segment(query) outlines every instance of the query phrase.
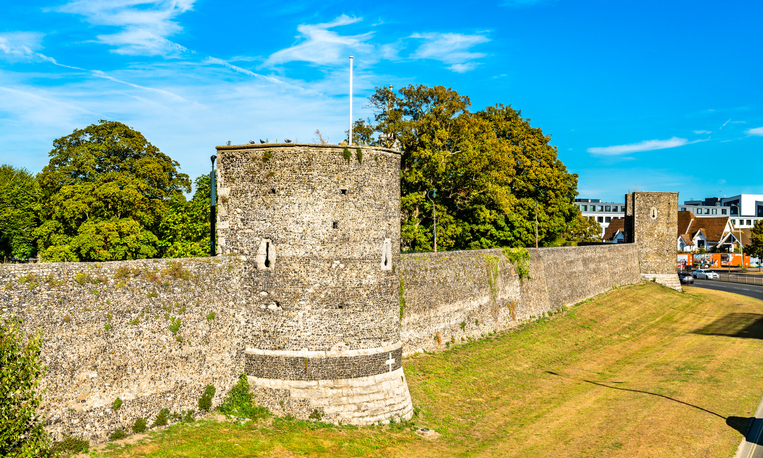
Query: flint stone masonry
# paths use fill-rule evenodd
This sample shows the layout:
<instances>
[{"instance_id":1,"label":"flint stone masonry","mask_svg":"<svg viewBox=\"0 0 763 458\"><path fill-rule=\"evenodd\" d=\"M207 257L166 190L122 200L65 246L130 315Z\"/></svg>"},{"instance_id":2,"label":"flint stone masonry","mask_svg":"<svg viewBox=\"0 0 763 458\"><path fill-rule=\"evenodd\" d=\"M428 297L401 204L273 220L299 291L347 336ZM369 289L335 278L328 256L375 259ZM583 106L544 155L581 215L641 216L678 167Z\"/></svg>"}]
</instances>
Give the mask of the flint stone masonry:
<instances>
[{"instance_id":1,"label":"flint stone masonry","mask_svg":"<svg viewBox=\"0 0 763 458\"><path fill-rule=\"evenodd\" d=\"M218 388L212 404L218 406L224 394L235 382L244 365L244 336L251 332L252 317L259 309L248 287L241 282L250 266L236 256L211 259L153 260L95 263L52 263L0 266L0 319L5 320L12 315L23 320L22 328L26 333L43 332L42 360L48 369L41 386L44 391L41 413L47 418L47 429L58 440L67 432L100 442L116 429L129 429L137 417L145 417L151 422L163 407L176 412L195 409L207 383ZM116 412L111 406L117 397L124 401ZM181 322L175 334L169 328L174 319Z\"/></svg>"},{"instance_id":2,"label":"flint stone masonry","mask_svg":"<svg viewBox=\"0 0 763 458\"><path fill-rule=\"evenodd\" d=\"M245 365L245 373L256 378L261 378L287 380L317 380L344 379L365 377L393 371L402 368L402 344L393 350L366 355L348 356L340 355L324 357L298 356L292 356L268 354L259 354L247 351Z\"/></svg>"},{"instance_id":3,"label":"flint stone masonry","mask_svg":"<svg viewBox=\"0 0 763 458\"><path fill-rule=\"evenodd\" d=\"M253 284L272 302L268 307L273 313L258 318L255 331L244 341L247 347L244 370L267 406L270 399L279 399L277 411L299 416L318 408L334 421L361 424L411 417L410 396L404 381L393 390L387 386L365 386L366 392L385 393L386 401L367 410L345 409L356 405L339 389L302 396L291 392L289 381L313 381L331 385L340 380L370 380L382 374L401 371L402 347L398 311L397 276L391 267L399 262L400 228L400 153L392 149L299 144L267 144L218 147L218 227L219 253L254 257L257 271L266 273L266 282ZM372 351L394 345L394 351Z\"/></svg>"},{"instance_id":4,"label":"flint stone masonry","mask_svg":"<svg viewBox=\"0 0 763 458\"><path fill-rule=\"evenodd\" d=\"M43 332L42 360L48 369L41 386L44 391L41 411L55 440L68 433L100 442L116 429L128 429L139 416L152 422L161 409L195 410L207 383L218 388L212 407L217 406L242 373L247 373L256 401L278 414L304 419L317 412L327 421L362 425L411 418L413 409L401 362L403 354L444 348L447 343L506 329L621 285L637 283L644 274L669 283L668 255L673 256L674 223L677 201L671 196L634 193L629 202L631 231L639 240L631 244L529 250L529 278L520 279L502 249L399 255L399 154L392 150L354 146L347 155L343 147L295 144L219 147L219 245L222 256L213 258L92 263L56 263L0 266L0 320L19 317L25 333ZM118 411L111 408L117 396L124 401Z\"/></svg>"},{"instance_id":5,"label":"flint stone masonry","mask_svg":"<svg viewBox=\"0 0 763 458\"><path fill-rule=\"evenodd\" d=\"M625 223L627 242L638 245L641 274L644 280L654 281L674 289L681 291L680 281L676 273L675 244L675 235L677 231L677 215L678 193L644 192L634 192L626 195L626 210Z\"/></svg>"},{"instance_id":6,"label":"flint stone masonry","mask_svg":"<svg viewBox=\"0 0 763 458\"><path fill-rule=\"evenodd\" d=\"M571 305L616 287L636 283L641 281L636 244L608 244L596 246L529 249L530 279L519 279L514 265L510 263L500 249L402 255L400 266L401 302L404 306L401 332L405 356L420 351L433 351L445 348L448 342L459 342L463 339L478 338L491 332L509 329L522 323L560 310L564 305ZM491 264L498 267L491 270Z\"/></svg>"},{"instance_id":7,"label":"flint stone masonry","mask_svg":"<svg viewBox=\"0 0 763 458\"><path fill-rule=\"evenodd\" d=\"M393 266L399 261L400 213L399 152L389 149L365 147L347 147L348 157L343 146L292 144L235 145L218 147L218 244L220 254L235 254L255 258L264 256L263 240L275 254L272 264L254 286L255 292L271 299L274 315L263 321L247 342L247 347L272 350L315 350L376 348L399 342L397 275L391 270L381 268L387 240L387 253Z\"/></svg>"}]
</instances>

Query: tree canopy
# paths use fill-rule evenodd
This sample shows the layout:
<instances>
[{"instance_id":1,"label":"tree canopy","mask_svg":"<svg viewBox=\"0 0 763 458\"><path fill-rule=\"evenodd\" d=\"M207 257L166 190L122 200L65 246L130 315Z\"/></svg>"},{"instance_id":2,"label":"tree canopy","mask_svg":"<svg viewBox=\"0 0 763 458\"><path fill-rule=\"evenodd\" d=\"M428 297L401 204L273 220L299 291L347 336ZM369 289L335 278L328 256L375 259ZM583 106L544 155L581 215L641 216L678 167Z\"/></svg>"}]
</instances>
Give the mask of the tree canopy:
<instances>
[{"instance_id":1,"label":"tree canopy","mask_svg":"<svg viewBox=\"0 0 763 458\"><path fill-rule=\"evenodd\" d=\"M601 227L595 218L588 218L579 213L578 213L562 234L562 238L567 241L578 242L602 242L602 232Z\"/></svg>"},{"instance_id":2,"label":"tree canopy","mask_svg":"<svg viewBox=\"0 0 763 458\"><path fill-rule=\"evenodd\" d=\"M751 238L751 245L745 249L749 255L754 256L759 258L763 258L763 221L759 220L760 221L756 221L751 231L750 240Z\"/></svg>"},{"instance_id":3,"label":"tree canopy","mask_svg":"<svg viewBox=\"0 0 763 458\"><path fill-rule=\"evenodd\" d=\"M100 261L157 257L160 243L156 234L166 211L166 203L184 192L190 192L190 182L187 175L178 172L178 163L162 153L138 132L119 122L103 120L83 129L77 129L70 135L55 140L49 163L37 177L44 203L40 211L41 225L34 232L42 258L49 261Z\"/></svg>"},{"instance_id":4,"label":"tree canopy","mask_svg":"<svg viewBox=\"0 0 763 458\"><path fill-rule=\"evenodd\" d=\"M37 250L33 233L39 222L37 217L40 201L40 188L34 175L23 169L17 169L8 165L1 165L0 170L0 257L10 259L18 259L25 260L35 255Z\"/></svg>"},{"instance_id":5,"label":"tree canopy","mask_svg":"<svg viewBox=\"0 0 763 458\"><path fill-rule=\"evenodd\" d=\"M193 198L188 202L182 194L176 194L169 202L158 228L158 246L161 256L169 258L200 257L209 255L209 246L210 191L210 175L202 175L195 180L196 188Z\"/></svg>"},{"instance_id":6,"label":"tree canopy","mask_svg":"<svg viewBox=\"0 0 763 458\"><path fill-rule=\"evenodd\" d=\"M355 143L394 147L402 151L401 169L402 250L431 250L433 246L434 209L437 223L438 247L442 249L471 249L501 246L529 246L535 243L534 221L537 212L539 240L544 245L553 243L575 217L576 209L572 202L577 192L577 175L568 173L547 136L510 106L496 105L477 112L469 112L470 99L449 88L411 85L396 92L381 87L369 98L374 114L374 122L359 121L354 124L353 139ZM437 196L432 202L426 193L435 188Z\"/></svg>"}]
</instances>

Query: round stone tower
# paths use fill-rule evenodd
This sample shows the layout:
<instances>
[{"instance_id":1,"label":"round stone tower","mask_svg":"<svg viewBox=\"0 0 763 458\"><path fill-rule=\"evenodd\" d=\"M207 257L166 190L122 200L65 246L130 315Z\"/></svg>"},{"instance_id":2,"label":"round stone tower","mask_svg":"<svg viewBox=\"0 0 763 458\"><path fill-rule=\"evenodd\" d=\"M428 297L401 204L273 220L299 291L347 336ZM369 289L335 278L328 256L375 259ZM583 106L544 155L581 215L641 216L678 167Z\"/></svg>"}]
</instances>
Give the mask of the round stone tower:
<instances>
[{"instance_id":1,"label":"round stone tower","mask_svg":"<svg viewBox=\"0 0 763 458\"><path fill-rule=\"evenodd\" d=\"M259 402L278 414L290 414L299 418L322 417L324 421L367 424L411 417L412 406L401 363L399 283L395 268L399 260L400 215L400 152L381 148L290 143L218 146L218 255L235 254L246 259L247 270L240 287L249 289L251 313L244 318L243 366Z\"/></svg>"}]
</instances>

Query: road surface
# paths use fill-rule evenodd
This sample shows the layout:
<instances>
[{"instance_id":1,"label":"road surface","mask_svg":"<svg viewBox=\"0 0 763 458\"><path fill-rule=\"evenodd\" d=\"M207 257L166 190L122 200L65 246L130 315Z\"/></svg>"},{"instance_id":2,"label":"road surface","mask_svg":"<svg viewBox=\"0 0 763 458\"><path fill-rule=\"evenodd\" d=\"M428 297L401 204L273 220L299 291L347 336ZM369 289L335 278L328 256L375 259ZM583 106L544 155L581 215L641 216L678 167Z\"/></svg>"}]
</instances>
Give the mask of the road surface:
<instances>
[{"instance_id":1,"label":"road surface","mask_svg":"<svg viewBox=\"0 0 763 458\"><path fill-rule=\"evenodd\" d=\"M751 424L747 432L746 437L742 440L734 458L763 458L763 399L757 409ZM695 279L694 286L701 288L712 289L734 293L763 300L763 286L732 283L709 280L701 280Z\"/></svg>"},{"instance_id":2,"label":"road surface","mask_svg":"<svg viewBox=\"0 0 763 458\"><path fill-rule=\"evenodd\" d=\"M687 286L692 286L729 292L747 296L762 300L763 300L763 286L744 284L726 282L722 282L715 280L709 280L695 279L694 285L684 285Z\"/></svg>"}]
</instances>

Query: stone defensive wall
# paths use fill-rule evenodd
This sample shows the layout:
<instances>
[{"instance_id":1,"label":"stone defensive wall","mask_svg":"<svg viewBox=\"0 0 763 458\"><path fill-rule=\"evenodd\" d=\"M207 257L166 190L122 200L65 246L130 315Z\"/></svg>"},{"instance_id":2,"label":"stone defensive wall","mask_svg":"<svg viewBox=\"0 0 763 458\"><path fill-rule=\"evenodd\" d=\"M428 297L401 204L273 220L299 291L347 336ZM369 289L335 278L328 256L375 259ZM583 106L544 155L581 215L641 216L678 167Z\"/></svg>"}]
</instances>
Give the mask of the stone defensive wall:
<instances>
[{"instance_id":1,"label":"stone defensive wall","mask_svg":"<svg viewBox=\"0 0 763 458\"><path fill-rule=\"evenodd\" d=\"M641 278L636 244L608 244L592 246L529 249L529 278L520 278L517 267L506 257L509 252L499 249L413 254L402 254L399 269L402 325L401 332L405 355L425 350L432 351L445 349L448 344L481 337L491 332L509 329L522 323L560 310L563 306L574 304L618 286L638 283Z\"/></svg>"},{"instance_id":2,"label":"stone defensive wall","mask_svg":"<svg viewBox=\"0 0 763 458\"><path fill-rule=\"evenodd\" d=\"M198 401L208 383L218 388L212 406L217 406L242 372L248 374L258 401L276 414L306 418L317 408L328 422L343 420L335 392L346 393L344 404L372 413L374 399L398 399L387 391L402 379L401 355L423 350L444 350L446 343L504 330L621 285L636 283L640 280L636 247L632 244L597 246L529 249L529 278L519 278L516 268L500 249L402 255L394 269L400 293L395 299L395 321L402 315L399 344L389 344L381 350L345 349L268 351L252 348L252 339L292 318L289 311L280 310L271 298L259 295L262 284L271 277L243 256L171 260L145 260L96 263L50 263L0 266L0 320L14 315L22 320L25 333L44 332L42 358L48 369L42 384L44 391L42 411L55 438L70 433L101 441L118 428L127 429L141 416L151 423L163 407L175 412L198 409ZM387 369L369 377L367 371L379 367ZM118 410L112 408L117 397L123 401Z\"/></svg>"},{"instance_id":3,"label":"stone defensive wall","mask_svg":"<svg viewBox=\"0 0 763 458\"><path fill-rule=\"evenodd\" d=\"M258 402L276 414L361 425L409 419L414 411L402 365L403 354L447 348L448 343L510 328L621 285L637 283L646 272L660 282L674 282L668 267L676 256L666 248L674 242L676 198L671 195L632 193L627 219L638 243L579 247L531 249L525 259L515 251L503 249L400 255L400 152L380 147L292 144L230 145L217 147L218 256L213 258L144 260L97 263L52 263L0 266L0 319L21 318L25 333L43 332L42 360L46 366L42 409L49 430L57 440L67 433L102 442L115 429L127 429L140 417L152 423L161 410L194 411L207 384L218 389L211 406L216 407L241 374L246 374Z\"/></svg>"},{"instance_id":4,"label":"stone defensive wall","mask_svg":"<svg viewBox=\"0 0 763 458\"><path fill-rule=\"evenodd\" d=\"M22 328L28 335L39 330L43 333L42 360L48 369L41 386L44 393L41 412L47 419L47 428L58 441L65 432L99 441L118 428L128 430L137 418L149 418L149 425L163 407L175 412L198 409L198 401L208 383L218 388L212 405L219 405L225 392L235 383L245 364L244 337L253 333L251 296L255 293L241 280L252 274L250 266L237 257L172 260L146 260L98 263L48 263L0 266L0 321L14 316L23 320ZM124 402L116 411L112 408L117 397Z\"/></svg>"}]
</instances>

